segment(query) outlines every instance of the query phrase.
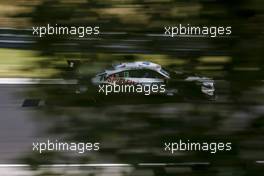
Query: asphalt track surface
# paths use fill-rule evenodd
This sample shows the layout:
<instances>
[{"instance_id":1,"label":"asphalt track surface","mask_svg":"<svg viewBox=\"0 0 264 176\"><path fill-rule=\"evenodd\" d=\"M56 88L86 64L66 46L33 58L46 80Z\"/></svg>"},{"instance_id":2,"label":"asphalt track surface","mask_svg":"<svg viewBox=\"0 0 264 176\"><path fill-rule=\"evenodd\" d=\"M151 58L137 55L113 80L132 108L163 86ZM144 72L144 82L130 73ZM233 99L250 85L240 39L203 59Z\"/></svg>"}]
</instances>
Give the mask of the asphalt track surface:
<instances>
[{"instance_id":1,"label":"asphalt track surface","mask_svg":"<svg viewBox=\"0 0 264 176\"><path fill-rule=\"evenodd\" d=\"M11 164L11 165L0 165L0 171L5 175L23 175L36 174L37 172L31 172L27 171L28 166L19 167L12 165L13 164L21 163L20 158L32 152L32 142L44 139L53 138L44 132L53 122L42 120L46 118L66 118L67 115L58 115L54 114L52 116L43 113L43 108L50 108L45 106L26 107L22 107L23 102L27 99L37 99L45 101L46 97L33 96L28 92L37 92L43 88L65 87L65 82L73 85L77 82L73 80L67 81L59 79L51 80L46 80L45 84L39 84L35 81L24 79L13 79L12 84L6 84L6 79L1 79L0 90L0 110L1 114L0 123L0 164ZM246 97L251 97L251 99L248 98L241 104L242 108L237 108L237 104L225 97L230 97L230 92L228 92L229 85L227 81L217 81L217 89L221 89L218 99L214 102L176 102L152 104L119 104L121 103L105 105L102 109L102 107L77 106L73 104L69 106L55 104L55 108L61 112L71 111L79 114L86 115L91 119L95 118L110 124L115 123L109 121L109 118L122 117L128 118L134 114L149 114L155 117L164 117L166 121L173 117L176 120L183 116L187 118L197 118L188 113L195 108L202 109L208 109L204 115L209 117L214 110L219 113L230 114L229 118L225 119L216 129L218 134L227 133L231 131L242 131L247 129L251 119L253 119L264 114L264 110L263 101L259 101L248 105L249 100L254 100L258 97L263 95L263 87L256 91L250 91ZM140 174L153 175L152 171L148 168L140 168L139 171L134 170L134 166L129 166L125 167L102 167L101 174L120 175L124 172L139 172ZM63 167L49 166L43 166L52 168L57 171L62 170L68 174L75 172L83 172L78 169L82 166L71 167L67 166ZM145 123L134 122L129 129L135 131ZM256 157L251 162L259 167L263 166L261 158ZM85 173L89 172L94 173L99 171L94 167L86 167ZM73 87L67 86L72 95L76 94ZM251 150L255 150L252 145L250 151L246 151L244 155L249 155ZM106 161L105 164L113 162L112 160ZM25 84L14 84L17 82ZM125 152L126 149L119 149ZM162 134L164 129L159 132ZM191 159L189 162L193 162Z\"/></svg>"},{"instance_id":2,"label":"asphalt track surface","mask_svg":"<svg viewBox=\"0 0 264 176\"><path fill-rule=\"evenodd\" d=\"M28 92L39 92L40 88L59 87L65 86L58 84L45 84L37 85L29 83L30 84L0 84L0 95L1 99L0 104L1 119L0 126L1 131L0 134L0 157L0 163L7 161L15 156L19 153L26 150L30 141L36 137L35 134L39 134L34 130L39 130L40 128L35 126L37 122L39 124L34 117L36 117L41 114L42 106L22 107L25 100L30 99L36 99L46 102L46 96L33 96ZM147 105L138 103L133 105L117 104L113 106L111 104L104 106L108 110L115 111L120 108L119 112L130 112L132 109L136 111L137 107L147 107L146 112L150 111L163 113L172 111L172 112L180 114L179 109L188 112L188 106L196 105L200 104L200 106L220 106L224 107L217 110L223 110L225 106L233 107L231 106L235 104L226 98L229 93L227 90L222 89L222 92L218 95L218 99L212 102L205 101L195 102L173 102L162 104ZM264 113L262 108L263 106L263 101L248 104L249 99L245 102L243 106L254 109L255 113L260 114ZM53 104L63 111L63 108L80 108L83 113L89 113L89 106L80 106L72 104L66 107L59 104ZM253 91L247 94L255 101L255 97L263 95L263 91L259 92ZM72 92L72 96L76 95L74 87L69 87L69 92ZM228 86L223 83L222 88ZM144 110L140 109L139 112L145 112ZM69 83L75 83L72 79ZM161 107L159 108L155 110L156 107ZM182 109L181 107L186 107Z\"/></svg>"}]
</instances>

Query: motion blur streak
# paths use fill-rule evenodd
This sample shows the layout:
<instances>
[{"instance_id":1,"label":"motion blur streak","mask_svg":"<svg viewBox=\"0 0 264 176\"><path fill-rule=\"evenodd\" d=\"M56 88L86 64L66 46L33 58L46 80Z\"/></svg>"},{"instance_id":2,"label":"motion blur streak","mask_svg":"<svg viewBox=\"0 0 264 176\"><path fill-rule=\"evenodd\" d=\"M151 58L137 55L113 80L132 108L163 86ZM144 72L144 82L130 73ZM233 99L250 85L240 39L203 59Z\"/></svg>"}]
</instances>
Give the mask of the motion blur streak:
<instances>
[{"instance_id":1,"label":"motion blur streak","mask_svg":"<svg viewBox=\"0 0 264 176\"><path fill-rule=\"evenodd\" d=\"M151 0L24 0L0 1L0 79L42 79L53 80L59 78L66 80L79 80L74 84L0 84L0 163L26 164L31 168L0 168L1 175L91 175L107 175L119 176L126 175L162 176L171 175L243 175L258 176L263 173L263 165L258 161L263 161L264 155L263 145L264 121L263 43L264 39L264 2L260 0ZM187 100L183 97L174 98L154 96L142 97L102 96L96 99L91 97L96 93L88 86L87 93L81 93L79 84L86 85L95 74L117 62L152 61L175 72L184 71L216 79L215 89L217 96L215 101ZM84 156L60 152L48 152L41 156L31 151L31 142L44 140L48 138L59 139L64 141L95 142L102 144L102 151ZM232 153L209 154L202 152L179 152L174 156L163 152L162 144L168 140L185 140L214 142L218 141L232 142ZM101 35L95 38L85 39L66 35L37 37L32 35L32 26L44 26L48 24L66 26L99 26ZM164 26L175 26L180 24L194 26L232 26L232 35L223 37L185 36L171 38L164 36ZM99 169L69 168L42 168L42 164L60 164L63 163L72 164L117 163L131 163L132 167L104 167ZM197 163L201 162L210 163L209 165L170 166L158 167L151 166L142 168L132 164L137 163L187 163ZM45 106L22 109L21 104L26 99L45 100ZM68 67L67 60L77 61L75 67Z\"/></svg>"}]
</instances>

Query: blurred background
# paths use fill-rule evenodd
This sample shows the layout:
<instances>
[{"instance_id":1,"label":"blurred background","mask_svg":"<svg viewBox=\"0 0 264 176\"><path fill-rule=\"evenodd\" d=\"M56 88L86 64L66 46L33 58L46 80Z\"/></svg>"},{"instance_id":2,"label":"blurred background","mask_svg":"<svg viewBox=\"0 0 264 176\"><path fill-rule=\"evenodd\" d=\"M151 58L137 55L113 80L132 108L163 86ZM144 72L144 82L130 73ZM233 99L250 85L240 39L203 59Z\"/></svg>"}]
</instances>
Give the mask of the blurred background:
<instances>
[{"instance_id":1,"label":"blurred background","mask_svg":"<svg viewBox=\"0 0 264 176\"><path fill-rule=\"evenodd\" d=\"M0 83L0 164L26 164L31 167L19 168L0 167L0 171L5 175L169 175L233 175L237 176L256 175L263 173L264 165L259 162L264 160L264 92L263 71L264 3L260 0L20 0L6 1L0 0L0 77L17 79L26 78L80 80L88 81L94 75L115 63L137 61L152 61L172 70L190 72L212 78L216 81L217 101L180 101L163 97L141 97L114 99L110 98L101 105L91 98L89 93L82 95L76 94L76 85L25 85ZM40 155L32 151L32 142L55 138L61 141L101 142L101 152L81 155L65 152L48 152ZM213 142L232 141L233 151L214 154L203 152L179 152L174 156L163 151L163 142L187 139L198 141L209 141ZM166 25L176 26L180 24L189 24L193 26L232 26L232 36L211 38L204 36L185 36L170 38L162 36ZM47 36L40 38L32 35L32 26L45 26L49 23L65 26L100 26L100 35L81 38L70 36ZM56 168L42 167L43 164L103 163L129 163L129 167ZM21 107L26 99L49 102L45 105L32 108ZM139 167L137 163L179 163L172 167ZM81 63L76 70L68 67L67 60L77 60ZM210 163L207 165L194 164L201 162Z\"/></svg>"}]
</instances>

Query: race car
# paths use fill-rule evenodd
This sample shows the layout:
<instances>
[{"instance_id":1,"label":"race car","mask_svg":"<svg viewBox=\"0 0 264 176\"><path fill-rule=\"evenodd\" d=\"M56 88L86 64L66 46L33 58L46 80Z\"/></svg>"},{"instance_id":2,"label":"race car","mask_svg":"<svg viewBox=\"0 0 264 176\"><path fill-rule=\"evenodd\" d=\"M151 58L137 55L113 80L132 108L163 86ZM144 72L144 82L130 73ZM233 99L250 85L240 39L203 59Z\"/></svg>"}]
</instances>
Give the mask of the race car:
<instances>
[{"instance_id":1,"label":"race car","mask_svg":"<svg viewBox=\"0 0 264 176\"><path fill-rule=\"evenodd\" d=\"M164 93L167 95L181 95L190 97L191 96L202 96L204 95L210 97L214 97L215 93L214 80L206 77L202 77L177 71L170 71L166 70L159 65L155 63L143 61L142 62L136 61L138 62L133 62L123 63L115 65L111 68L104 71L98 74L92 78L92 82L94 85L107 84L131 84L138 85L136 84L145 85L153 85L153 84L157 85L162 84L166 85L166 90Z\"/></svg>"},{"instance_id":2,"label":"race car","mask_svg":"<svg viewBox=\"0 0 264 176\"><path fill-rule=\"evenodd\" d=\"M169 73L162 69L160 65L154 63L148 62L133 62L129 63L124 63L116 65L114 65L112 69L110 69L106 70L102 73L97 74L92 80L92 83L96 85L104 83L108 83L117 82L123 81L127 83L130 82L144 84L163 83L164 81L165 80L170 78Z\"/></svg>"}]
</instances>

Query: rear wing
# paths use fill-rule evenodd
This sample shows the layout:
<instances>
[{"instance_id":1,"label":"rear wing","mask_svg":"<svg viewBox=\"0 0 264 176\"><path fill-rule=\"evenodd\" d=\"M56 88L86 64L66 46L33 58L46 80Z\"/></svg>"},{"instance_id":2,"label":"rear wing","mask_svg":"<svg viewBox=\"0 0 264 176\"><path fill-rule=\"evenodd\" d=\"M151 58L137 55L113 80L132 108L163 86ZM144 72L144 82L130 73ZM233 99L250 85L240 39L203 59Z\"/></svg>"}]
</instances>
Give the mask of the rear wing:
<instances>
[{"instance_id":1,"label":"rear wing","mask_svg":"<svg viewBox=\"0 0 264 176\"><path fill-rule=\"evenodd\" d=\"M72 68L76 68L80 66L81 62L81 60L79 59L70 59L68 60L67 61L68 67Z\"/></svg>"}]
</instances>

